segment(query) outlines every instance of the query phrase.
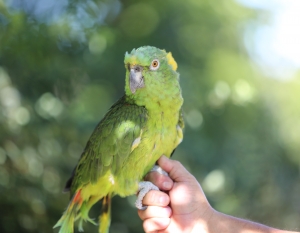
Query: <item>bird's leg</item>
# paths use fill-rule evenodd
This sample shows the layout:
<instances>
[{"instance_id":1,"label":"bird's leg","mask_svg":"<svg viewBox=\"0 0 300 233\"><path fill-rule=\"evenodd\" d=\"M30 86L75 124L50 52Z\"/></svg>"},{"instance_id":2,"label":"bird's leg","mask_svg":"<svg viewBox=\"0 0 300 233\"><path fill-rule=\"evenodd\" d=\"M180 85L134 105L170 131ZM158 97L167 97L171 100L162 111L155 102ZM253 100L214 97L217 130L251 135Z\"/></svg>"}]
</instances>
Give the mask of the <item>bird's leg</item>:
<instances>
[{"instance_id":1,"label":"bird's leg","mask_svg":"<svg viewBox=\"0 0 300 233\"><path fill-rule=\"evenodd\" d=\"M145 195L151 190L159 190L159 188L150 182L148 181L141 181L143 182L139 182L138 191L138 196L136 201L135 204L136 207L141 210L145 210L147 207L148 206L143 206L142 201ZM152 169L148 172L157 172L163 175L169 176L167 175L169 174L162 169L162 168L157 165L154 165Z\"/></svg>"},{"instance_id":2,"label":"bird's leg","mask_svg":"<svg viewBox=\"0 0 300 233\"><path fill-rule=\"evenodd\" d=\"M142 201L145 195L151 190L159 190L157 186L148 181L141 181L143 182L139 182L138 189L138 196L136 201L135 204L136 207L141 210L145 210L147 207L148 206L143 206Z\"/></svg>"},{"instance_id":3,"label":"bird's leg","mask_svg":"<svg viewBox=\"0 0 300 233\"><path fill-rule=\"evenodd\" d=\"M79 232L83 232L83 221L87 221L95 225L97 225L93 218L92 220L88 215L88 214L92 206L98 201L99 201L100 197L98 196L92 196L88 201L84 202L80 210L80 213L75 220L80 219L79 222L78 226L78 230Z\"/></svg>"}]
</instances>

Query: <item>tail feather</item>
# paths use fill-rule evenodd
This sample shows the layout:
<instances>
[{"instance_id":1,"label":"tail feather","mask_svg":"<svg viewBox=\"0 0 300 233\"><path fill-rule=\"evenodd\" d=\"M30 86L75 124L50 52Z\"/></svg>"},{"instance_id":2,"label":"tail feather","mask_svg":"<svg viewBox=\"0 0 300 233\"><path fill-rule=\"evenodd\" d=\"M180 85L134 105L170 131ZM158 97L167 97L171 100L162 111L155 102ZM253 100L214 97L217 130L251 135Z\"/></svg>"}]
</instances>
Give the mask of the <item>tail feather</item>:
<instances>
[{"instance_id":1,"label":"tail feather","mask_svg":"<svg viewBox=\"0 0 300 233\"><path fill-rule=\"evenodd\" d=\"M111 194L107 194L103 199L102 206L102 212L99 218L100 224L99 229L99 233L109 233L109 229L111 220Z\"/></svg>"},{"instance_id":2,"label":"tail feather","mask_svg":"<svg viewBox=\"0 0 300 233\"><path fill-rule=\"evenodd\" d=\"M82 204L81 191L82 190L78 190L73 197L68 206L66 210L63 214L62 216L56 224L55 224L53 228L60 227L59 233L73 233L74 229L74 222L76 218L78 212Z\"/></svg>"}]
</instances>

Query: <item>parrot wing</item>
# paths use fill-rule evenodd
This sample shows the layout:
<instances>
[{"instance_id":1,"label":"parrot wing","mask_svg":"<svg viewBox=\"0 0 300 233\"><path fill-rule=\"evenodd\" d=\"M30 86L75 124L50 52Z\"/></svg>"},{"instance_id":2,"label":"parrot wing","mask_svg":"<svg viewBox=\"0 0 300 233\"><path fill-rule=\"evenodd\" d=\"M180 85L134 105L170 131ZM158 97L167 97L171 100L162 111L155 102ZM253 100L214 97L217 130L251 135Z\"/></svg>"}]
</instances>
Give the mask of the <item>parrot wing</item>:
<instances>
[{"instance_id":1,"label":"parrot wing","mask_svg":"<svg viewBox=\"0 0 300 233\"><path fill-rule=\"evenodd\" d=\"M142 130L147 120L147 110L143 107L128 103L124 96L112 106L108 112L96 127L89 140L73 173L71 178L66 183L65 191L69 191L71 188L71 197L75 193L78 188L88 183L94 183L110 169L113 174L121 167L123 162L127 159L129 155L137 146L142 133Z\"/></svg>"}]
</instances>

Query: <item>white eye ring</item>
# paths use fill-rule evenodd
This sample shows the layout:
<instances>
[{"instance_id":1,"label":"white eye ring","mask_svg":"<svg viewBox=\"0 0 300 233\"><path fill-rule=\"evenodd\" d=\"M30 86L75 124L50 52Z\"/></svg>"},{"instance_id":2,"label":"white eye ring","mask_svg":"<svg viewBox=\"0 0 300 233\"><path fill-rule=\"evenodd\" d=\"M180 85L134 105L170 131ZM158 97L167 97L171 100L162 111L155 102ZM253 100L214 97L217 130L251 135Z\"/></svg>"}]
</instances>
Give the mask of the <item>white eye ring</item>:
<instances>
[{"instance_id":1,"label":"white eye ring","mask_svg":"<svg viewBox=\"0 0 300 233\"><path fill-rule=\"evenodd\" d=\"M154 59L151 63L150 68L150 70L154 71L158 69L160 67L160 63L158 59Z\"/></svg>"}]
</instances>

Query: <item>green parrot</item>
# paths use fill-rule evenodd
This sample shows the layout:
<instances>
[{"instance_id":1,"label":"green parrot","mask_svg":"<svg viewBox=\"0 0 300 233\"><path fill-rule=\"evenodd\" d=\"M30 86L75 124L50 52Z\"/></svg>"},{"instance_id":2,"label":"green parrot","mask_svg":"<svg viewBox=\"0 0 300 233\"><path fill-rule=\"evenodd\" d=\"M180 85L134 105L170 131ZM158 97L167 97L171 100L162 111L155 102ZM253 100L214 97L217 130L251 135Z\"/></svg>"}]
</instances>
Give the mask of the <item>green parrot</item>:
<instances>
[{"instance_id":1,"label":"green parrot","mask_svg":"<svg viewBox=\"0 0 300 233\"><path fill-rule=\"evenodd\" d=\"M135 194L139 191L139 195L136 204L137 208L141 209L145 208L142 204L143 197L149 190L158 188L149 182L140 182L155 164L161 154L169 157L182 140L184 124L181 111L183 100L179 83L179 75L176 71L177 65L171 53L149 46L144 46L137 49L133 49L131 53L126 52L124 61L126 70L125 93L110 109L96 127L89 140L70 179L66 183L65 191L70 191L71 200L66 210L54 227L60 226L60 233L73 233L74 221L79 220L79 230L83 231L82 224L84 220L96 224L87 214L94 204L102 199L102 213L100 219L99 233L108 233L110 224L111 199L115 194L123 197Z\"/></svg>"}]
</instances>

